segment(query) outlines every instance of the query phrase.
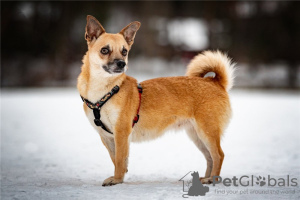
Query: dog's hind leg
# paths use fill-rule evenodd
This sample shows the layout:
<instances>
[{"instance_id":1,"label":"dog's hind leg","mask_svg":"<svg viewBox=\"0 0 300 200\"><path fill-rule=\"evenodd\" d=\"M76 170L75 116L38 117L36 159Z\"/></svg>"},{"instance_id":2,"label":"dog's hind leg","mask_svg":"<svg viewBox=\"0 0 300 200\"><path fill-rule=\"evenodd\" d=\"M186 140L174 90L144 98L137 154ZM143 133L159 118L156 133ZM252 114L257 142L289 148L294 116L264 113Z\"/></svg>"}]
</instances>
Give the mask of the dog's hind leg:
<instances>
[{"instance_id":1,"label":"dog's hind leg","mask_svg":"<svg viewBox=\"0 0 300 200\"><path fill-rule=\"evenodd\" d=\"M208 125L206 126L202 123L201 122L197 122L195 129L197 133L198 136L209 152L212 159L212 167L210 175L210 177L206 177L202 179L201 178L201 183L208 184L213 182L213 176L219 176L224 158L224 154L220 144L221 140L221 129L220 129L216 126L212 126Z\"/></svg>"},{"instance_id":2,"label":"dog's hind leg","mask_svg":"<svg viewBox=\"0 0 300 200\"><path fill-rule=\"evenodd\" d=\"M205 177L203 178L208 178L210 177L213 165L213 161L211 156L207 148L203 142L202 142L197 133L193 127L188 127L190 128L186 129L187 134L197 147L203 154L206 160L207 164L206 172L205 173ZM202 179L201 177L200 179Z\"/></svg>"}]
</instances>

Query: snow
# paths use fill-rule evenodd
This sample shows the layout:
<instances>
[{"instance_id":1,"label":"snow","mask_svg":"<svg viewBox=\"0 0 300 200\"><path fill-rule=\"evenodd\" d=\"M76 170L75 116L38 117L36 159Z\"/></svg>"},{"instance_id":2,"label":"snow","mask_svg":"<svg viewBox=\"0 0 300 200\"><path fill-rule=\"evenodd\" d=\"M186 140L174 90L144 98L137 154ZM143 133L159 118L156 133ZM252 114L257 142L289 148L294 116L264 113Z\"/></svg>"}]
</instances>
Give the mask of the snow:
<instances>
[{"instance_id":1,"label":"snow","mask_svg":"<svg viewBox=\"0 0 300 200\"><path fill-rule=\"evenodd\" d=\"M81 99L74 88L38 88L34 89L2 89L1 94L1 199L171 199L182 199L182 183L178 180L190 171L198 171L201 177L205 174L206 164L203 156L184 133L184 131L170 132L158 140L136 144L131 144L128 172L123 183L112 187L102 187L102 181L113 174L114 170L107 151L101 142L99 136L90 125L83 112ZM283 178L287 176L297 178L298 187L261 186L237 187L233 186L227 187L221 184L215 186L209 185L210 190L203 199L298 199L300 195L299 183L300 175L300 157L299 153L300 137L300 93L293 91L276 91L234 90L230 93L233 111L233 118L222 140L222 145L225 155L221 176L230 178L246 175L262 176L266 177L269 175L273 178ZM261 192L277 190L280 194L239 194L246 189ZM225 194L236 190L237 194ZM202 197L188 197L194 199L199 199ZM283 191L290 194L281 194Z\"/></svg>"}]
</instances>

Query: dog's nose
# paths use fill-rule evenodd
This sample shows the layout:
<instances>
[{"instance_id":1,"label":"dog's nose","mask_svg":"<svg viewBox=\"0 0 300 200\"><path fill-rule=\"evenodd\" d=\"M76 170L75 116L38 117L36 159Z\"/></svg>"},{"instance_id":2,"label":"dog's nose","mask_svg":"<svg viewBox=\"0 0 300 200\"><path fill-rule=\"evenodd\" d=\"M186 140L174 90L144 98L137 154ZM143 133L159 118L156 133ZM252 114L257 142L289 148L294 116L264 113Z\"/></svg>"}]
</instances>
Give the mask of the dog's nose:
<instances>
[{"instance_id":1,"label":"dog's nose","mask_svg":"<svg viewBox=\"0 0 300 200\"><path fill-rule=\"evenodd\" d=\"M126 64L124 61L120 60L118 61L117 62L117 66L120 68L124 68Z\"/></svg>"}]
</instances>

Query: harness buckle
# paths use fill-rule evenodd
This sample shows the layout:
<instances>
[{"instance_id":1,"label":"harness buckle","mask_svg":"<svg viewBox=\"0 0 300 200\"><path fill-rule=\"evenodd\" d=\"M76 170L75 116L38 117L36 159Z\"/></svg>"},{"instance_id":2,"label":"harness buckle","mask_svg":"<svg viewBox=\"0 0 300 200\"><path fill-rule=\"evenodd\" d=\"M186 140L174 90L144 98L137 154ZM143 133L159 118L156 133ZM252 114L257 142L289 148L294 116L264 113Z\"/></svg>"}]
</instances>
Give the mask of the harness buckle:
<instances>
[{"instance_id":1,"label":"harness buckle","mask_svg":"<svg viewBox=\"0 0 300 200\"><path fill-rule=\"evenodd\" d=\"M117 93L119 90L119 86L117 85L111 90L115 93Z\"/></svg>"},{"instance_id":2,"label":"harness buckle","mask_svg":"<svg viewBox=\"0 0 300 200\"><path fill-rule=\"evenodd\" d=\"M133 123L137 123L139 120L139 115L137 114L134 119L133 121L135 122Z\"/></svg>"},{"instance_id":3,"label":"harness buckle","mask_svg":"<svg viewBox=\"0 0 300 200\"><path fill-rule=\"evenodd\" d=\"M141 85L140 84L139 82L137 87L140 94L141 93L143 92L143 89Z\"/></svg>"}]
</instances>

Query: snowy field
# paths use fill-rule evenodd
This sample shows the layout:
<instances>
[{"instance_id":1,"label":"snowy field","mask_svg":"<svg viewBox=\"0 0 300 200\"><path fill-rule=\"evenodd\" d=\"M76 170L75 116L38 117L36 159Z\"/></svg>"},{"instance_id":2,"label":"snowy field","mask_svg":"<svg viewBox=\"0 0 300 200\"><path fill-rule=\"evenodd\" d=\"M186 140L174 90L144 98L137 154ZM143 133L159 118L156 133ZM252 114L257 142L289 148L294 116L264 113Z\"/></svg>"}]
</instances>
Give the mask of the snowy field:
<instances>
[{"instance_id":1,"label":"snowy field","mask_svg":"<svg viewBox=\"0 0 300 200\"><path fill-rule=\"evenodd\" d=\"M1 94L1 199L100 199L183 199L182 182L178 180L190 171L198 171L201 177L205 174L206 164L203 156L188 138L183 131L168 134L158 140L131 145L128 172L123 183L112 187L102 187L102 181L113 174L114 170L107 151L101 142L99 136L90 125L83 112L81 99L75 89L42 88L40 89L26 89L20 90L2 89ZM300 92L234 90L230 93L233 110L233 118L226 132L222 142L225 158L221 174L222 177L257 176L287 179L287 174L290 178L296 178L298 186L277 186L261 186L257 185L245 187L239 186L209 185L210 190L204 197L188 197L194 199L300 199L300 193L300 96Z\"/></svg>"}]
</instances>

